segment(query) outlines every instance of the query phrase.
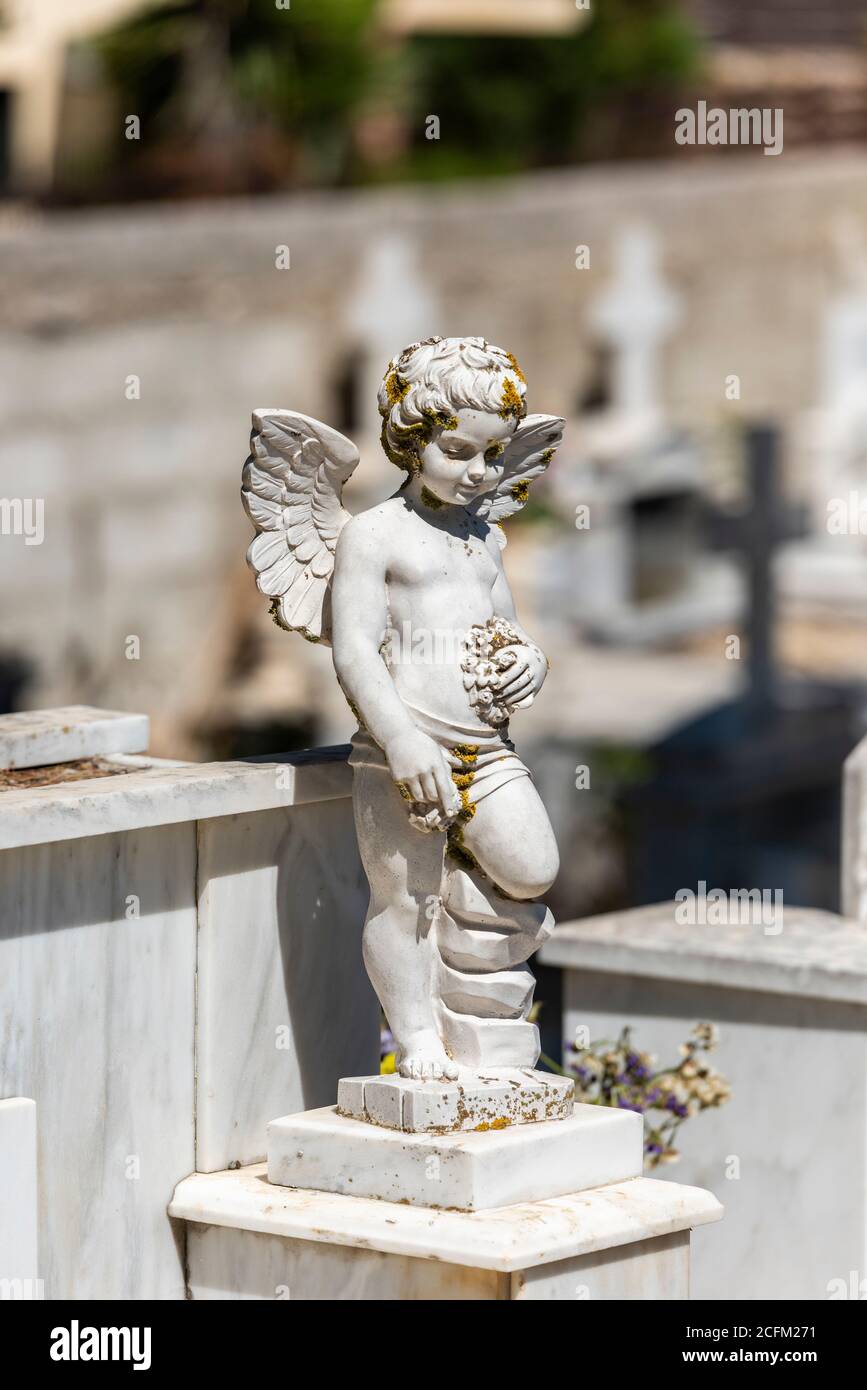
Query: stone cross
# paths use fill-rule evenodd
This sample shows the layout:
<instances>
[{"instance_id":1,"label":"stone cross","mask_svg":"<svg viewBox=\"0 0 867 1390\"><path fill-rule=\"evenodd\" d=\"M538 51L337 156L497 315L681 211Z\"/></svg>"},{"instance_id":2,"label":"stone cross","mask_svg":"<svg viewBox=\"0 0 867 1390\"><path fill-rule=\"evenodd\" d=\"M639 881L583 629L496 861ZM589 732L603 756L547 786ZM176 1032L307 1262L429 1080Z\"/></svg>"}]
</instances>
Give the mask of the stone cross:
<instances>
[{"instance_id":1,"label":"stone cross","mask_svg":"<svg viewBox=\"0 0 867 1390\"><path fill-rule=\"evenodd\" d=\"M661 345L679 319L679 300L660 277L654 239L647 228L636 227L625 230L615 248L615 279L592 306L590 320L597 333L614 351L613 409L618 414L643 420L649 435L657 430L662 420L661 396L659 378L659 358Z\"/></svg>"},{"instance_id":2,"label":"stone cross","mask_svg":"<svg viewBox=\"0 0 867 1390\"><path fill-rule=\"evenodd\" d=\"M395 342L409 342L426 338L436 326L437 306L418 265L417 250L412 240L403 233L394 232L375 238L364 253L356 287L346 306L346 332L362 358L359 397L362 406L361 431L378 436L381 422L377 406L377 395L382 378L383 364L389 360Z\"/></svg>"}]
</instances>

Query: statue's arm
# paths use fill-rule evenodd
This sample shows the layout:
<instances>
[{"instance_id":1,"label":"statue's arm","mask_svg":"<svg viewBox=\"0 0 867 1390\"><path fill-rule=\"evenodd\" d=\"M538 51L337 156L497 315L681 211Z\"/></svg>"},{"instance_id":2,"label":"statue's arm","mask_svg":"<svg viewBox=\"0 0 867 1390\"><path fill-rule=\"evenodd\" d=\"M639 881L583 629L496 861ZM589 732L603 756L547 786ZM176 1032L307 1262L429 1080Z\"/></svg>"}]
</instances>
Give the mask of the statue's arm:
<instances>
[{"instance_id":1,"label":"statue's arm","mask_svg":"<svg viewBox=\"0 0 867 1390\"><path fill-rule=\"evenodd\" d=\"M506 619L519 636L521 645L508 649L515 653L516 661L506 669L498 685L500 692L512 707L517 707L521 701L532 698L541 688L548 673L548 661L540 647L521 625L517 618L514 600L502 561L502 552L495 540L489 549L498 567L498 574L492 592L492 598L495 616Z\"/></svg>"},{"instance_id":2,"label":"statue's arm","mask_svg":"<svg viewBox=\"0 0 867 1390\"><path fill-rule=\"evenodd\" d=\"M332 587L332 647L335 670L342 687L373 739L384 751L392 778L403 787L411 801L438 804L445 815L453 815L461 807L450 769L438 745L414 724L396 689L380 654L388 620L386 538L362 515L345 524L338 541Z\"/></svg>"},{"instance_id":3,"label":"statue's arm","mask_svg":"<svg viewBox=\"0 0 867 1390\"><path fill-rule=\"evenodd\" d=\"M389 741L401 733L411 732L415 727L397 691L380 654L387 627L386 561L381 537L360 518L355 518L344 527L338 540L332 584L332 645L334 666L342 688L356 708L365 727L383 750Z\"/></svg>"}]
</instances>

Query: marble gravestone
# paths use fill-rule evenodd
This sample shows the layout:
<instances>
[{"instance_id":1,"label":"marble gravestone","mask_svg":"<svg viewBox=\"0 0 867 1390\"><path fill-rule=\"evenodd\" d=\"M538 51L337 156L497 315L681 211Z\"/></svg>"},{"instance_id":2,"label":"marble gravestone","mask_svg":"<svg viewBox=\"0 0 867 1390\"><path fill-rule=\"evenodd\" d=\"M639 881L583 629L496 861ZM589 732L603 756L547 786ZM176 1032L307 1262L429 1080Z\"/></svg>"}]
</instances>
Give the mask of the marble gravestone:
<instances>
[{"instance_id":1,"label":"marble gravestone","mask_svg":"<svg viewBox=\"0 0 867 1390\"><path fill-rule=\"evenodd\" d=\"M806 539L792 542L779 557L776 578L782 594L803 611L838 616L843 613L863 620L867 609L867 411L864 404L867 385L867 252L858 223L841 218L833 228L836 289L825 310L818 339L819 355L815 374L820 383L818 401L801 415L794 451L803 494L808 503L810 532Z\"/></svg>"},{"instance_id":2,"label":"marble gravestone","mask_svg":"<svg viewBox=\"0 0 867 1390\"><path fill-rule=\"evenodd\" d=\"M625 646L654 646L731 621L743 605L739 575L729 559L709 552L700 519L711 489L708 450L673 423L665 407L664 377L668 343L683 317L682 297L663 273L656 236L647 225L624 225L613 244L610 280L588 305L587 328L600 356L591 393L601 396L570 421L570 450L552 481L552 493L562 513L575 521L572 534L547 548L540 582L547 612L558 617L566 633L582 629L598 641Z\"/></svg>"}]
</instances>

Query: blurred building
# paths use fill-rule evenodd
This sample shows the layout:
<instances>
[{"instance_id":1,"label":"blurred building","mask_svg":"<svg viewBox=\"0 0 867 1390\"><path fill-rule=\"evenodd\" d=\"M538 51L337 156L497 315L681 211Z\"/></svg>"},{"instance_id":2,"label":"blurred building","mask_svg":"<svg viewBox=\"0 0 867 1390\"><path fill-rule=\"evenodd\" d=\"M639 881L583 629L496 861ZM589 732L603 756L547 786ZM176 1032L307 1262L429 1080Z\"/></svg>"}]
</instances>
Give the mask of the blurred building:
<instances>
[{"instance_id":1,"label":"blurred building","mask_svg":"<svg viewBox=\"0 0 867 1390\"><path fill-rule=\"evenodd\" d=\"M590 0L534 0L530 4L525 0L383 0L383 23L394 33L460 33L559 34L570 32L589 17Z\"/></svg>"},{"instance_id":2,"label":"blurred building","mask_svg":"<svg viewBox=\"0 0 867 1390\"><path fill-rule=\"evenodd\" d=\"M0 0L0 191L44 193L54 184L60 143L76 86L100 86L97 72L87 72L81 85L69 65L71 47L101 34L130 17L160 6L166 0ZM489 0L382 0L380 24L395 37L421 33L462 33L555 34L572 31L586 19L588 13L568 0ZM82 122L81 110L74 110L73 124ZM86 128L77 139L86 141L89 133Z\"/></svg>"},{"instance_id":3,"label":"blurred building","mask_svg":"<svg viewBox=\"0 0 867 1390\"><path fill-rule=\"evenodd\" d=\"M786 145L867 139L867 6L863 0L823 0L819 5L809 0L690 0L690 7L708 41L708 78L714 89L713 99L741 106L775 106L785 108Z\"/></svg>"},{"instance_id":4,"label":"blurred building","mask_svg":"<svg viewBox=\"0 0 867 1390\"><path fill-rule=\"evenodd\" d=\"M67 51L70 43L97 34L141 8L141 0L0 0L0 191L8 187L23 191L44 191L52 183L60 129Z\"/></svg>"}]
</instances>

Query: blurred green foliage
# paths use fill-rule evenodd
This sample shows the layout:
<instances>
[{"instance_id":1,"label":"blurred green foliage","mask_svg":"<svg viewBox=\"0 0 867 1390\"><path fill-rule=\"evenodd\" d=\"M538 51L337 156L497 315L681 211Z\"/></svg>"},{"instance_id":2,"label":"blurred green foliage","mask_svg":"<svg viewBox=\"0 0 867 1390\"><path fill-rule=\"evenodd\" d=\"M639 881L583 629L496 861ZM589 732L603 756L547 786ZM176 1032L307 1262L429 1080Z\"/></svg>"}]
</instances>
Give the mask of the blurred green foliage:
<instances>
[{"instance_id":1,"label":"blurred green foliage","mask_svg":"<svg viewBox=\"0 0 867 1390\"><path fill-rule=\"evenodd\" d=\"M413 129L422 132L426 113L440 115L443 139L438 143L416 140L409 173L436 178L437 174L501 172L613 154L610 122L603 124L604 116L626 100L668 91L689 81L700 66L700 46L696 33L677 0L597 0L589 23L568 35L555 37L465 36L420 36L410 43L408 58L413 67Z\"/></svg>"},{"instance_id":2,"label":"blurred green foliage","mask_svg":"<svg viewBox=\"0 0 867 1390\"><path fill-rule=\"evenodd\" d=\"M199 162L201 179L213 178L239 188L295 182L339 182L347 176L351 160L352 118L376 79L378 66L371 39L371 22L378 0L291 0L291 7L278 8L277 0L175 0L144 12L102 38L97 45L106 75L125 111L139 115L143 133L141 149L131 151L121 132L115 154L127 168L138 159L155 178L173 168L179 180L197 182L193 162ZM154 157L154 150L177 151L167 162Z\"/></svg>"},{"instance_id":3,"label":"blurred green foliage","mask_svg":"<svg viewBox=\"0 0 867 1390\"><path fill-rule=\"evenodd\" d=\"M141 142L126 141L120 120L107 181L120 193L243 191L290 186L504 173L609 154L614 135L605 115L623 102L684 83L698 68L698 39L676 0L597 0L591 20L572 34L552 37L418 35L402 43L386 37L376 23L378 0L292 0L288 8L277 0L172 0L142 13L98 41L96 47L119 113L134 113L141 119ZM425 121L433 113L441 120L440 140L425 139Z\"/></svg>"}]
</instances>

